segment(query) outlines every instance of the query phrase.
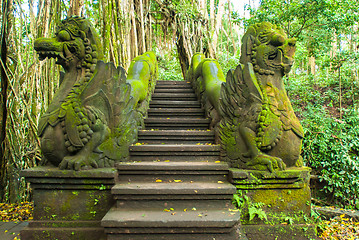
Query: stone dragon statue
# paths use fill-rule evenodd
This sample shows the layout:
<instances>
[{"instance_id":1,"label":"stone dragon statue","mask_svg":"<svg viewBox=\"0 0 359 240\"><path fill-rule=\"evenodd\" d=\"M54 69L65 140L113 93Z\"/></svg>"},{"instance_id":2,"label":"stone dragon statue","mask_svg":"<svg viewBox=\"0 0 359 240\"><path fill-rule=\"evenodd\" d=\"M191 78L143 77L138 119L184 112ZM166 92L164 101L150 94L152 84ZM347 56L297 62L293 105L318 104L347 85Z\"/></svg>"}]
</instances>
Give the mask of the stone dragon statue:
<instances>
[{"instance_id":1,"label":"stone dragon statue","mask_svg":"<svg viewBox=\"0 0 359 240\"><path fill-rule=\"evenodd\" d=\"M87 19L79 17L70 17L59 24L55 37L51 38L40 38L35 41L34 47L39 55L40 61L46 58L56 58L58 64L62 66L65 72L61 74L59 88L55 94L53 99L46 112L40 119L38 127L38 134L41 140L41 149L46 162L64 169L72 169L77 170L91 168L114 166L114 162L128 157L128 146L134 142L137 137L136 106L138 101L131 94L131 83L127 83L124 69L120 67L116 68L113 64L100 61L103 55L100 40L93 26Z\"/></svg>"},{"instance_id":2,"label":"stone dragon statue","mask_svg":"<svg viewBox=\"0 0 359 240\"><path fill-rule=\"evenodd\" d=\"M303 136L303 129L298 119L295 115L282 80L283 76L289 72L292 66L296 43L295 39L288 39L283 30L269 23L260 23L249 27L242 39L242 43L240 63L235 70L230 70L227 75L226 82L222 84L220 102L220 112L222 117L220 124L220 133L223 159L231 163L235 167L244 169L267 170L271 172L278 170L283 170L287 167L303 166L301 155L301 143Z\"/></svg>"}]
</instances>

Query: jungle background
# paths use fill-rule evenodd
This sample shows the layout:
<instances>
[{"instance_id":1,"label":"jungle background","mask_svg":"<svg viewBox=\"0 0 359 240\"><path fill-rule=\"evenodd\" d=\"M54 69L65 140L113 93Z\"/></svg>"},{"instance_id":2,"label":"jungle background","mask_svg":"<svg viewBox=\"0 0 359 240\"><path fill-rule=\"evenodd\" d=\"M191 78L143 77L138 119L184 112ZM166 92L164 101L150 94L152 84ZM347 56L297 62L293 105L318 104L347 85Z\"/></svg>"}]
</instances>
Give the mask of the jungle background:
<instances>
[{"instance_id":1,"label":"jungle background","mask_svg":"<svg viewBox=\"0 0 359 240\"><path fill-rule=\"evenodd\" d=\"M305 130L305 137L303 143L303 156L305 164L313 169L312 176L319 189L312 194L316 202L325 205L334 205L351 209L359 209L359 38L359 4L357 0L243 0L243 9L236 9L232 1L227 0L63 0L1 0L0 36L1 52L0 67L1 71L0 126L0 202L9 202L13 203L32 200L30 188L20 176L20 170L38 165L41 158L39 147L39 140L36 134L39 117L46 109L58 87L59 72L61 68L52 60L39 61L33 47L34 40L39 37L52 37L59 21L71 15L85 16L91 20L101 37L104 48L105 57L104 61L110 61L127 69L132 58L147 51L153 50L159 58L160 80L183 80L183 74L189 66L191 56L196 52L204 52L208 57L217 59L225 72L239 64L241 39L247 27L251 24L263 21L272 22L282 27L289 36L297 38L297 48L294 65L290 74L284 79L288 94Z\"/></svg>"}]
</instances>

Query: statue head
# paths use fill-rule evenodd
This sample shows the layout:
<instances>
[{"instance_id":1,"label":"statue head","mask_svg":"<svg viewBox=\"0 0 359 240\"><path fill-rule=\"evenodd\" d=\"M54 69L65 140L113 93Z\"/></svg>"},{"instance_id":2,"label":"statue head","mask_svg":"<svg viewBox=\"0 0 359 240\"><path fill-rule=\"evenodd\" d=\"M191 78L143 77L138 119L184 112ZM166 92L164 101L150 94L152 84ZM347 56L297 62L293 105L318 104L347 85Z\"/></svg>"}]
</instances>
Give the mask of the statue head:
<instances>
[{"instance_id":1,"label":"statue head","mask_svg":"<svg viewBox=\"0 0 359 240\"><path fill-rule=\"evenodd\" d=\"M294 58L296 40L294 38L288 39L283 29L278 28L277 26L267 22L255 24L249 27L242 39L242 47L241 63L252 62L255 72L256 72L262 75L270 75L279 74L282 76L289 72L293 63L293 56Z\"/></svg>"},{"instance_id":2,"label":"statue head","mask_svg":"<svg viewBox=\"0 0 359 240\"><path fill-rule=\"evenodd\" d=\"M101 43L97 33L90 21L81 17L73 16L61 21L53 38L40 38L35 41L34 47L39 55L40 60L47 58L56 58L57 62L55 63L62 65L66 71L68 69L72 66L79 68L84 67L89 69L94 68L98 59L103 58Z\"/></svg>"}]
</instances>

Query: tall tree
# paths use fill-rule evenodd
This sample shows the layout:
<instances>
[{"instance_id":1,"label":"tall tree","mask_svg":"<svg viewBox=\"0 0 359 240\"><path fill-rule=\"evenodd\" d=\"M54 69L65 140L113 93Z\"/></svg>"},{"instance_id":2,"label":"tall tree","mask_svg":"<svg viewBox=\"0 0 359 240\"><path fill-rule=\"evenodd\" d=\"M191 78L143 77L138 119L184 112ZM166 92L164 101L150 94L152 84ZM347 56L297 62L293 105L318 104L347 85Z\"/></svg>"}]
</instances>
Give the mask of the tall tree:
<instances>
[{"instance_id":1,"label":"tall tree","mask_svg":"<svg viewBox=\"0 0 359 240\"><path fill-rule=\"evenodd\" d=\"M68 12L68 14L66 15L71 16L75 15L78 16L82 16L83 14L84 0L70 0L70 4Z\"/></svg>"},{"instance_id":2,"label":"tall tree","mask_svg":"<svg viewBox=\"0 0 359 240\"><path fill-rule=\"evenodd\" d=\"M12 24L13 18L12 8L13 2L12 0L2 0L1 3L2 8L1 11L2 15L1 30L1 63L0 67L1 71L1 87L0 110L0 200L3 200L4 193L6 185L6 178L5 180L6 173L7 159L4 154L6 146L5 142L6 136L6 128L8 113L7 105L8 103L8 98L9 72L7 63L8 55L8 44L9 36Z\"/></svg>"},{"instance_id":3,"label":"tall tree","mask_svg":"<svg viewBox=\"0 0 359 240\"><path fill-rule=\"evenodd\" d=\"M222 19L224 12L224 0L218 0L218 4L217 9L218 9L217 13L215 17L215 25L213 31L212 44L216 52L217 52L218 39L220 32L220 28L222 25Z\"/></svg>"}]
</instances>

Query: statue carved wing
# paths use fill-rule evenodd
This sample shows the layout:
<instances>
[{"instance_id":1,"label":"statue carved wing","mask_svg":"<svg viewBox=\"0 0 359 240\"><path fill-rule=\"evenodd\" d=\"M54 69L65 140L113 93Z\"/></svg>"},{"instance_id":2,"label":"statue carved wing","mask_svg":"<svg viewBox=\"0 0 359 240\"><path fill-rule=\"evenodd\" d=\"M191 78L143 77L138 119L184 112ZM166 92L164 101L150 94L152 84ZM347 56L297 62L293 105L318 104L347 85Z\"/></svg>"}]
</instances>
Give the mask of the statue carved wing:
<instances>
[{"instance_id":1,"label":"statue carved wing","mask_svg":"<svg viewBox=\"0 0 359 240\"><path fill-rule=\"evenodd\" d=\"M247 151L245 143L241 137L239 128L241 124L245 124L255 132L256 125L263 99L263 96L254 73L253 66L250 62L245 65L239 64L235 70L231 70L227 73L226 82L222 83L220 103L220 113L222 117L220 125L220 132L222 147L222 155L228 162L237 162L238 158L245 162L245 157L243 156Z\"/></svg>"}]
</instances>

